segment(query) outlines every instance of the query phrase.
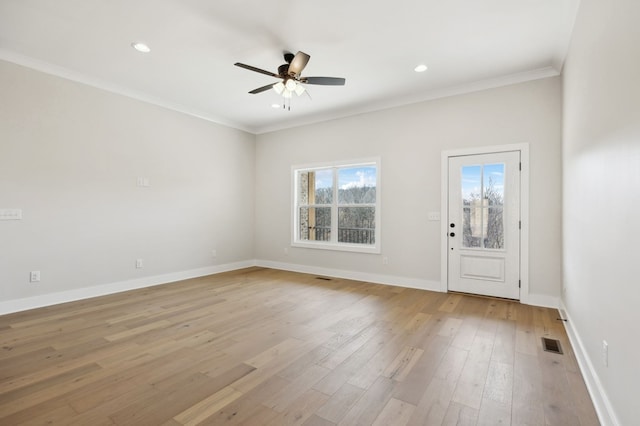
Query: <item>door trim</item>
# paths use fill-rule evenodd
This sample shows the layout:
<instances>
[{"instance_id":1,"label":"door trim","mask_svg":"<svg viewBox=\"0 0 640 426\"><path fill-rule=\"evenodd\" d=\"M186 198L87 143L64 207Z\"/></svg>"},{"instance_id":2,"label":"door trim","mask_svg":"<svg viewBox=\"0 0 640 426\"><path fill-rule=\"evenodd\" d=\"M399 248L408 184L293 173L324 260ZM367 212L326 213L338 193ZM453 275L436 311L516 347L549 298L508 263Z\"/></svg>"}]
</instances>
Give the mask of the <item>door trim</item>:
<instances>
[{"instance_id":1,"label":"door trim","mask_svg":"<svg viewBox=\"0 0 640 426\"><path fill-rule=\"evenodd\" d=\"M447 226L448 210L448 199L449 157L507 152L512 151L521 151L520 200L521 231L520 238L520 278L521 282L520 295L520 303L530 304L529 291L529 175L529 143L492 146L468 148L443 151L441 155L441 273L440 288L442 292L448 292L448 230Z\"/></svg>"}]
</instances>

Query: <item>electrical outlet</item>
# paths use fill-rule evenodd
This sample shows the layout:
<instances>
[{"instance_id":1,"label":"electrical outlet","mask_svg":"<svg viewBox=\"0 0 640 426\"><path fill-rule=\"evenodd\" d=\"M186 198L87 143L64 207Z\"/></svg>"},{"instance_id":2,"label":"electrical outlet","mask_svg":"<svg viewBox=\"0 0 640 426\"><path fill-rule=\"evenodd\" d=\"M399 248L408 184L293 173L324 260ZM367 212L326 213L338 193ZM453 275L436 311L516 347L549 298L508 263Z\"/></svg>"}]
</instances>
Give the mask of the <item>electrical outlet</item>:
<instances>
[{"instance_id":1,"label":"electrical outlet","mask_svg":"<svg viewBox=\"0 0 640 426\"><path fill-rule=\"evenodd\" d=\"M136 268L138 269L143 268L143 259L136 259Z\"/></svg>"},{"instance_id":2,"label":"electrical outlet","mask_svg":"<svg viewBox=\"0 0 640 426\"><path fill-rule=\"evenodd\" d=\"M30 274L30 282L40 282L41 278L41 276L40 271L31 271Z\"/></svg>"},{"instance_id":3,"label":"electrical outlet","mask_svg":"<svg viewBox=\"0 0 640 426\"><path fill-rule=\"evenodd\" d=\"M382 259L382 263L385 265L387 265L389 262L389 260L387 256L384 256Z\"/></svg>"},{"instance_id":4,"label":"electrical outlet","mask_svg":"<svg viewBox=\"0 0 640 426\"><path fill-rule=\"evenodd\" d=\"M287 255L289 254L289 251L287 247L284 247L284 254Z\"/></svg>"},{"instance_id":5,"label":"electrical outlet","mask_svg":"<svg viewBox=\"0 0 640 426\"><path fill-rule=\"evenodd\" d=\"M603 362L606 367L608 367L608 345L607 341L603 340L602 343L602 352Z\"/></svg>"}]
</instances>

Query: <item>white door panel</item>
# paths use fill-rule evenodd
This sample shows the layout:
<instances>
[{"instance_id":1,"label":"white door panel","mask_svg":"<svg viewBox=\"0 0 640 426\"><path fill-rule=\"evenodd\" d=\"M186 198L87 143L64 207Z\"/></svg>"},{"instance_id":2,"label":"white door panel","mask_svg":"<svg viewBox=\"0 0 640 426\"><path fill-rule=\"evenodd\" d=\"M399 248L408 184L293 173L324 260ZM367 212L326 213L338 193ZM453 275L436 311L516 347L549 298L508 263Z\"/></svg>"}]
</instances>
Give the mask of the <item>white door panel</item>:
<instances>
[{"instance_id":1,"label":"white door panel","mask_svg":"<svg viewBox=\"0 0 640 426\"><path fill-rule=\"evenodd\" d=\"M449 157L448 235L448 290L515 299L519 299L520 261L520 170L520 151Z\"/></svg>"}]
</instances>

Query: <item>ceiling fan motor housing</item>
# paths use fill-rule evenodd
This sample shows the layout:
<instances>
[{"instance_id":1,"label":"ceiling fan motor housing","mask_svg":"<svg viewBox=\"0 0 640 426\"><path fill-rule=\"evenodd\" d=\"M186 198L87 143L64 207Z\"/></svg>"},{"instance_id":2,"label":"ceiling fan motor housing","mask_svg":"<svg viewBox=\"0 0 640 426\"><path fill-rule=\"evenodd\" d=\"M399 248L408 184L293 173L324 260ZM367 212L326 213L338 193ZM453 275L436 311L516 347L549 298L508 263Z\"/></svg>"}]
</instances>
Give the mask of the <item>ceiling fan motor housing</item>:
<instances>
[{"instance_id":1,"label":"ceiling fan motor housing","mask_svg":"<svg viewBox=\"0 0 640 426\"><path fill-rule=\"evenodd\" d=\"M299 50L295 55L289 52L284 52L284 59L286 63L279 66L277 74L263 69L237 62L233 65L258 73L282 79L279 83L265 85L249 92L251 94L256 94L261 93L273 88L284 86L290 83L287 88L290 92L293 91L299 95L305 90L299 83L305 83L307 84L341 86L345 84L345 78L327 77L302 77L301 75L311 56Z\"/></svg>"},{"instance_id":2,"label":"ceiling fan motor housing","mask_svg":"<svg viewBox=\"0 0 640 426\"><path fill-rule=\"evenodd\" d=\"M281 78L285 78L289 76L288 74L289 64L287 63L285 64L283 64L278 67L278 73Z\"/></svg>"}]
</instances>

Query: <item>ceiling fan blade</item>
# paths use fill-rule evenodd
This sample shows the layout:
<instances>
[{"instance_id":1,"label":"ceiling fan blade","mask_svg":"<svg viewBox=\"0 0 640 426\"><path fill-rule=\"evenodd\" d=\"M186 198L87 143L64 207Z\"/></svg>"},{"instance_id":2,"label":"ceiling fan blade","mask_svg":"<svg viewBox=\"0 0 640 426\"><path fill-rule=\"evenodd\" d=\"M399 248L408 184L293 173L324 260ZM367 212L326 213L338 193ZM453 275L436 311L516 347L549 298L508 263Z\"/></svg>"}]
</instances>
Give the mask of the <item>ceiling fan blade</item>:
<instances>
[{"instance_id":1,"label":"ceiling fan blade","mask_svg":"<svg viewBox=\"0 0 640 426\"><path fill-rule=\"evenodd\" d=\"M257 88L247 93L253 94L256 94L264 92L272 88L276 83L272 83L274 84L271 84Z\"/></svg>"},{"instance_id":2,"label":"ceiling fan blade","mask_svg":"<svg viewBox=\"0 0 640 426\"><path fill-rule=\"evenodd\" d=\"M345 85L346 81L345 78L327 77L304 77L299 80L303 83L319 85L329 85L334 86Z\"/></svg>"},{"instance_id":3,"label":"ceiling fan blade","mask_svg":"<svg viewBox=\"0 0 640 426\"><path fill-rule=\"evenodd\" d=\"M302 71L306 66L310 58L310 56L304 52L298 51L293 59L290 64L288 70L289 75L299 76Z\"/></svg>"},{"instance_id":4,"label":"ceiling fan blade","mask_svg":"<svg viewBox=\"0 0 640 426\"><path fill-rule=\"evenodd\" d=\"M255 67L241 63L238 62L234 64L234 65L245 69L274 77L278 78L280 77L276 74L272 72L268 71Z\"/></svg>"}]
</instances>

